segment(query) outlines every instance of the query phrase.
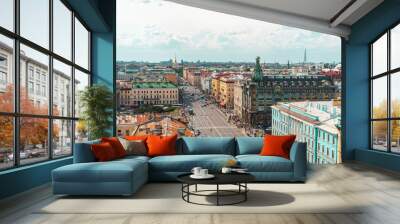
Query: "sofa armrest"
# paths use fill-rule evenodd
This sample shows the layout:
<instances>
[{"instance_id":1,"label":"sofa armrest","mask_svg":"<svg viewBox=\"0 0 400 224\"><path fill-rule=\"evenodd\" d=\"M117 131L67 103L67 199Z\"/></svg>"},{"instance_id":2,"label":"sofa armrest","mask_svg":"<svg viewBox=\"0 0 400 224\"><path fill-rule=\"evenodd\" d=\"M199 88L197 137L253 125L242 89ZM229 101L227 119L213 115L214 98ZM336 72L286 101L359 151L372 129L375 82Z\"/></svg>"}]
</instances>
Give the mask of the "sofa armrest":
<instances>
[{"instance_id":1,"label":"sofa armrest","mask_svg":"<svg viewBox=\"0 0 400 224\"><path fill-rule=\"evenodd\" d=\"M91 141L79 143L75 143L74 147L73 158L73 163L80 163L95 162L96 160L91 150L91 145L94 144L100 143L100 140L93 140L95 141Z\"/></svg>"},{"instance_id":2,"label":"sofa armrest","mask_svg":"<svg viewBox=\"0 0 400 224\"><path fill-rule=\"evenodd\" d=\"M293 163L294 169L293 173L293 177L295 181L305 181L306 179L307 168L306 149L306 143L298 142L294 142L291 148L290 155L290 159Z\"/></svg>"}]
</instances>

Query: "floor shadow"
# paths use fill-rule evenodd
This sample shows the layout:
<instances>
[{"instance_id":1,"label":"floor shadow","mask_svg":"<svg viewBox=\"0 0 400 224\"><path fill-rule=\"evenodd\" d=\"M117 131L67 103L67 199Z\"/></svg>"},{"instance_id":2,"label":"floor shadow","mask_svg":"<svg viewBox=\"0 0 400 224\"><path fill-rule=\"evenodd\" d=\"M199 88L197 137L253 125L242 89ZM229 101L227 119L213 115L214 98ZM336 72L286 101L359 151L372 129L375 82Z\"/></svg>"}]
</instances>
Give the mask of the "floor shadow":
<instances>
[{"instance_id":1,"label":"floor shadow","mask_svg":"<svg viewBox=\"0 0 400 224\"><path fill-rule=\"evenodd\" d=\"M104 195L80 195L76 196L72 195L58 195L56 199L119 199L123 200L128 199L158 199L181 198L181 185L174 182L163 182L161 183L149 183L140 188L137 192L132 195L108 195L110 196Z\"/></svg>"},{"instance_id":2,"label":"floor shadow","mask_svg":"<svg viewBox=\"0 0 400 224\"><path fill-rule=\"evenodd\" d=\"M295 201L295 199L292 195L284 193L272 191L252 190L248 192L247 201L238 204L235 206L250 207L256 207L275 206L289 204ZM243 196L230 196L226 197L220 197L220 203L229 203L241 200ZM216 193L212 193L206 199L207 202L211 204L216 204Z\"/></svg>"}]
</instances>

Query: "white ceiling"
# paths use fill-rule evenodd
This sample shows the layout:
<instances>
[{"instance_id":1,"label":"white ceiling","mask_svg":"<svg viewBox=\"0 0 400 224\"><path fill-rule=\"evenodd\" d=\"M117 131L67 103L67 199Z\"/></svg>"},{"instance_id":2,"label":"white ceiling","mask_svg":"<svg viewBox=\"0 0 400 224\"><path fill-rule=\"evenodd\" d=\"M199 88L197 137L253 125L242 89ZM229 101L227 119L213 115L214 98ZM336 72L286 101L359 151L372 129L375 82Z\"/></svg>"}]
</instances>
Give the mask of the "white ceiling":
<instances>
[{"instance_id":1,"label":"white ceiling","mask_svg":"<svg viewBox=\"0 0 400 224\"><path fill-rule=\"evenodd\" d=\"M384 0L168 0L170 1L186 5L215 11L264 21L324 33L335 35L347 38L351 31L350 26L382 2ZM346 10L341 10L349 4Z\"/></svg>"}]
</instances>

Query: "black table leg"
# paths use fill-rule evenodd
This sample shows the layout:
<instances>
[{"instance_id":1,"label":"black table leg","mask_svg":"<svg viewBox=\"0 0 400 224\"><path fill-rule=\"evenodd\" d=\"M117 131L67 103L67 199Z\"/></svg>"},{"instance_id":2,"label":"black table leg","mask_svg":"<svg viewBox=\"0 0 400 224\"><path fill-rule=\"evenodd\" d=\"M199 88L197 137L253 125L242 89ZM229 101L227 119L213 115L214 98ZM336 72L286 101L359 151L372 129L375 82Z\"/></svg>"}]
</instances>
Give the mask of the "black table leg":
<instances>
[{"instance_id":1,"label":"black table leg","mask_svg":"<svg viewBox=\"0 0 400 224\"><path fill-rule=\"evenodd\" d=\"M187 192L188 190L187 197L187 201L190 202L189 198L190 192L190 184L188 184L187 187Z\"/></svg>"},{"instance_id":2,"label":"black table leg","mask_svg":"<svg viewBox=\"0 0 400 224\"><path fill-rule=\"evenodd\" d=\"M184 185L182 182L181 189L182 199L184 199Z\"/></svg>"},{"instance_id":3,"label":"black table leg","mask_svg":"<svg viewBox=\"0 0 400 224\"><path fill-rule=\"evenodd\" d=\"M197 192L198 191L197 184L195 184L195 192Z\"/></svg>"},{"instance_id":4,"label":"black table leg","mask_svg":"<svg viewBox=\"0 0 400 224\"><path fill-rule=\"evenodd\" d=\"M247 191L248 193L247 185L247 181L245 184L245 193L244 197L245 195L245 200L243 201L247 201Z\"/></svg>"},{"instance_id":5,"label":"black table leg","mask_svg":"<svg viewBox=\"0 0 400 224\"><path fill-rule=\"evenodd\" d=\"M219 184L217 184L217 206L219 206Z\"/></svg>"}]
</instances>

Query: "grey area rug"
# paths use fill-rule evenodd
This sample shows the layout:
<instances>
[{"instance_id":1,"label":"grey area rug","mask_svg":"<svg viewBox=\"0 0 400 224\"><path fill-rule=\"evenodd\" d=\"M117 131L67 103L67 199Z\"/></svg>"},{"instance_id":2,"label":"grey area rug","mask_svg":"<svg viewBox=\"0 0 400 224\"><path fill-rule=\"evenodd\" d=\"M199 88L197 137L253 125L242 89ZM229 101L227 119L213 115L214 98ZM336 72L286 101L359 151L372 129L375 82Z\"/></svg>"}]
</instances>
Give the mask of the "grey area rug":
<instances>
[{"instance_id":1,"label":"grey area rug","mask_svg":"<svg viewBox=\"0 0 400 224\"><path fill-rule=\"evenodd\" d=\"M238 205L224 206L209 206L190 204L182 200L181 195L181 185L176 183L151 183L146 185L138 192L134 196L128 197L73 197L69 196L57 197L52 201L39 208L35 213L64 214L96 214L155 213L261 213L360 213L360 206L346 201L322 187L316 184L284 184L280 183L264 184L249 184L248 200ZM215 197L199 197L195 196L190 199L196 202L212 204L215 203ZM226 197L222 202L227 203L239 199L234 197ZM205 186L203 185L197 190L206 190L215 188L215 186L209 185ZM234 187L224 186L224 189L230 189Z\"/></svg>"}]
</instances>

